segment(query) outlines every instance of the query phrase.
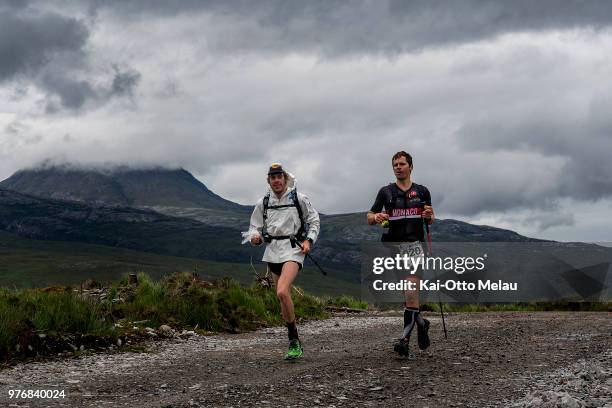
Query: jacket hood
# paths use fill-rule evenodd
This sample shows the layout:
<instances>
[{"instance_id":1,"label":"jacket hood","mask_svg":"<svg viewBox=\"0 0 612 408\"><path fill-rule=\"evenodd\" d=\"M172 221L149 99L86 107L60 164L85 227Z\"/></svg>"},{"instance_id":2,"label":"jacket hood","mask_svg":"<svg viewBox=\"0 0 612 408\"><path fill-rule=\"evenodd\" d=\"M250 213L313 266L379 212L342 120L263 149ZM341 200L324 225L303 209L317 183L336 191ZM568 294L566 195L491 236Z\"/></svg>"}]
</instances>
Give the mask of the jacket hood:
<instances>
[{"instance_id":1,"label":"jacket hood","mask_svg":"<svg viewBox=\"0 0 612 408\"><path fill-rule=\"evenodd\" d=\"M289 193L293 190L296 189L297 183L295 176L292 173L285 171L288 177L287 178L287 190L283 196ZM274 194L272 190L270 185L268 185L268 189L266 190L272 194Z\"/></svg>"}]
</instances>

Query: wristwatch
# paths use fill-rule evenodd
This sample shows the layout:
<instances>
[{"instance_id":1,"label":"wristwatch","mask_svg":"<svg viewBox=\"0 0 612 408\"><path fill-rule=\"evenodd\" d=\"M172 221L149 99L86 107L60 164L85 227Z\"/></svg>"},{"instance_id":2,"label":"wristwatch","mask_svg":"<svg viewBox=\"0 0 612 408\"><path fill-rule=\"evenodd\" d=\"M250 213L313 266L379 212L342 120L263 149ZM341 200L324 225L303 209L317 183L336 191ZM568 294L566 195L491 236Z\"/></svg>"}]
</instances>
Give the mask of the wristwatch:
<instances>
[{"instance_id":1,"label":"wristwatch","mask_svg":"<svg viewBox=\"0 0 612 408\"><path fill-rule=\"evenodd\" d=\"M314 244L313 239L309 237L308 239L307 237L307 241L309 241L312 246Z\"/></svg>"}]
</instances>

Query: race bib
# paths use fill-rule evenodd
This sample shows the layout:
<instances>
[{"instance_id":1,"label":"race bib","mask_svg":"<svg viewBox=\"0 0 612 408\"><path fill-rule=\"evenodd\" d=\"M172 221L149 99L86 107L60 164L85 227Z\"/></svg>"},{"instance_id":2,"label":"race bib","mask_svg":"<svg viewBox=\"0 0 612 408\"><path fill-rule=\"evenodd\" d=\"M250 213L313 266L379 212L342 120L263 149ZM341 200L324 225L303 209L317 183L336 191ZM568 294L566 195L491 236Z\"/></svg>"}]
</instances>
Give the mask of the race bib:
<instances>
[{"instance_id":1,"label":"race bib","mask_svg":"<svg viewBox=\"0 0 612 408\"><path fill-rule=\"evenodd\" d=\"M424 253L420 242L408 242L398 244L399 254L403 256L405 254L410 257L419 257L424 255Z\"/></svg>"}]
</instances>

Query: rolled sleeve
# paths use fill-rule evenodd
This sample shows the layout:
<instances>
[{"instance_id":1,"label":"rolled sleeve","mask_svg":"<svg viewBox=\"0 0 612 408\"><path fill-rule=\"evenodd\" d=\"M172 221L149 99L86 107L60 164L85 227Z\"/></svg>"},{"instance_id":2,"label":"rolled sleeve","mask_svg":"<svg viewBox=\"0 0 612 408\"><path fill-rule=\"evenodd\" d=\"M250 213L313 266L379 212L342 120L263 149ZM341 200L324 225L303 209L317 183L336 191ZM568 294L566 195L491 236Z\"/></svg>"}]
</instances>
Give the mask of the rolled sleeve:
<instances>
[{"instance_id":1,"label":"rolled sleeve","mask_svg":"<svg viewBox=\"0 0 612 408\"><path fill-rule=\"evenodd\" d=\"M307 238L311 239L314 243L317 241L320 230L320 218L318 212L314 208L311 203L308 197L304 195L301 195L300 200L300 205L302 206L302 210L305 219L305 223L309 225L307 236Z\"/></svg>"},{"instance_id":2,"label":"rolled sleeve","mask_svg":"<svg viewBox=\"0 0 612 408\"><path fill-rule=\"evenodd\" d=\"M263 226L263 201L261 198L257 203L254 209L250 219L250 225L248 233L251 238L262 234Z\"/></svg>"}]
</instances>

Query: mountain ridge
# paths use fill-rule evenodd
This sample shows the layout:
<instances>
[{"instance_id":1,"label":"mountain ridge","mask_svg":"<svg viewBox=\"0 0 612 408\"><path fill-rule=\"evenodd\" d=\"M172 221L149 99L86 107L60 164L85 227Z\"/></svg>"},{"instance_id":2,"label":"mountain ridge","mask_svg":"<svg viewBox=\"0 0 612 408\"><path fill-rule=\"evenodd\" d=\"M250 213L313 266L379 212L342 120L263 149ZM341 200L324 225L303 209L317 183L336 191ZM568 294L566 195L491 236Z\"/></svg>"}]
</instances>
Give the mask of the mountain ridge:
<instances>
[{"instance_id":1,"label":"mountain ridge","mask_svg":"<svg viewBox=\"0 0 612 408\"><path fill-rule=\"evenodd\" d=\"M229 209L241 211L247 211L251 208L225 199L210 190L189 172L181 167L175 169L159 167L141 168L131 168L123 165L111 168L97 168L89 169L71 166L48 166L37 168L20 170L1 182L0 187L35 196L46 198L80 201L94 205L113 205L131 207L165 206L183 208L195 207L217 209Z\"/></svg>"}]
</instances>

